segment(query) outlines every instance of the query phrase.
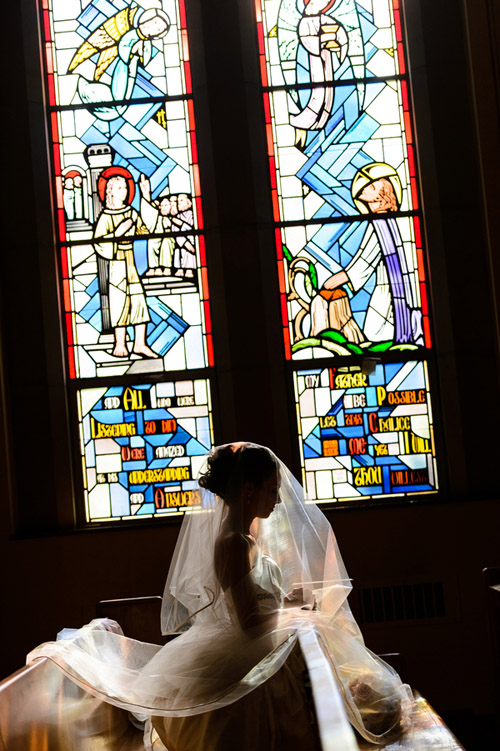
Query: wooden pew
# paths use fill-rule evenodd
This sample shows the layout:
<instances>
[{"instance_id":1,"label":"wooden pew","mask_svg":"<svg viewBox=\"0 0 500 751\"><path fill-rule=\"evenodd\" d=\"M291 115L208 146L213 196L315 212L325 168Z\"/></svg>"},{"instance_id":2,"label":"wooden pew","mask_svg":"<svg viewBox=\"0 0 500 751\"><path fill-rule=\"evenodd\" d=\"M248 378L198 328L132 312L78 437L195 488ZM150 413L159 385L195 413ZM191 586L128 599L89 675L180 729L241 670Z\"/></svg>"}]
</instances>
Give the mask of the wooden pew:
<instances>
[{"instance_id":1,"label":"wooden pew","mask_svg":"<svg viewBox=\"0 0 500 751\"><path fill-rule=\"evenodd\" d=\"M143 733L131 724L126 712L101 701L83 691L60 671L50 659L42 659L29 666L24 667L0 683L0 748L4 751L104 751L118 748L122 751L144 751ZM91 736L85 731L90 725L92 730Z\"/></svg>"},{"instance_id":2,"label":"wooden pew","mask_svg":"<svg viewBox=\"0 0 500 751\"><path fill-rule=\"evenodd\" d=\"M128 598L101 601L97 607L98 617L110 617L119 622L126 636L153 643L164 644L167 638L161 636L159 624L162 598L158 596L141 598ZM409 751L427 749L435 751L464 751L463 747L435 711L422 696L415 692L416 710L413 727L407 737L390 743L390 751ZM400 653L387 653L380 656L387 662L406 680L406 666ZM375 746L356 736L360 751L365 751L386 748L383 746ZM154 624L146 622L150 618L154 619ZM150 638L145 638L146 632ZM498 570L500 582L500 568ZM500 617L500 607L498 612Z\"/></svg>"},{"instance_id":3,"label":"wooden pew","mask_svg":"<svg viewBox=\"0 0 500 751\"><path fill-rule=\"evenodd\" d=\"M41 659L32 665L21 669L0 683L0 750L5 751L109 751L119 747L121 751L144 751L142 732L132 725L126 712L103 702L82 690L48 659ZM424 698L416 694L416 711L413 726L409 732L398 741L393 741L386 747L392 751L420 751L430 749L434 751L464 751L449 729ZM159 631L160 596L104 601L98 605L99 617L109 617L127 624L123 631L127 636L152 643L161 638ZM318 720L330 712L331 696L320 688L314 700ZM353 748L358 747L359 751L382 750L384 746L373 746L355 735ZM345 746L336 744L326 733L324 751L345 751ZM401 667L397 655L389 659L395 667ZM93 731L90 736L86 731L90 725Z\"/></svg>"}]
</instances>

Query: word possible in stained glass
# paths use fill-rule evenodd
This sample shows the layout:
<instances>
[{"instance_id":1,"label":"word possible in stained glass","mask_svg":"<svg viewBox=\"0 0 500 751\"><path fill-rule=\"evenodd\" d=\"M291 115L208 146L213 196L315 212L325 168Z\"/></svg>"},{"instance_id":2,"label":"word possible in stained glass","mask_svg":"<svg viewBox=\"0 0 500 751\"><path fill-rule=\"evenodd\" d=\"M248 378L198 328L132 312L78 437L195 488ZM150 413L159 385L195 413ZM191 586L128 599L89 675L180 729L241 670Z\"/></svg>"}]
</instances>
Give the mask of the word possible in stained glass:
<instances>
[{"instance_id":1,"label":"word possible in stained glass","mask_svg":"<svg viewBox=\"0 0 500 751\"><path fill-rule=\"evenodd\" d=\"M213 433L210 414L209 382L203 379L143 385L88 388L77 392L80 426L80 438L85 494L87 521L156 516L179 513L200 503L195 480L201 465L213 442Z\"/></svg>"},{"instance_id":2,"label":"word possible in stained glass","mask_svg":"<svg viewBox=\"0 0 500 751\"><path fill-rule=\"evenodd\" d=\"M299 430L304 475L310 497L320 503L362 499L368 496L377 497L432 492L437 489L433 426L427 369L425 362L408 361L404 363L377 364L372 374L365 374L358 368L332 368L300 370L295 373L295 389L298 406Z\"/></svg>"},{"instance_id":3,"label":"word possible in stained glass","mask_svg":"<svg viewBox=\"0 0 500 751\"><path fill-rule=\"evenodd\" d=\"M199 368L213 364L201 203L184 0L42 0L44 46L47 69L58 233L70 378L93 378Z\"/></svg>"},{"instance_id":4,"label":"word possible in stained glass","mask_svg":"<svg viewBox=\"0 0 500 751\"><path fill-rule=\"evenodd\" d=\"M274 211L286 353L289 359L297 360L390 351L423 351L430 346L430 338L413 140L399 5L399 0L256 0L261 64Z\"/></svg>"}]
</instances>

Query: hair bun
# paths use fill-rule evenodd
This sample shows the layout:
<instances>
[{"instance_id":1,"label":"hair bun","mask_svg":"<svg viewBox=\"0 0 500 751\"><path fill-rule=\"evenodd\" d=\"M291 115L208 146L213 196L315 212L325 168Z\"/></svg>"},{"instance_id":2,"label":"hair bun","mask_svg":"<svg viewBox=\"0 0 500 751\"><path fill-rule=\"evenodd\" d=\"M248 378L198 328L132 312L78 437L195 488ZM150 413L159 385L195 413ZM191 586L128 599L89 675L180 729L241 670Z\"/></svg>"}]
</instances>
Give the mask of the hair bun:
<instances>
[{"instance_id":1,"label":"hair bun","mask_svg":"<svg viewBox=\"0 0 500 751\"><path fill-rule=\"evenodd\" d=\"M272 454L269 450L263 447L247 443L233 443L214 448L207 460L208 468L199 478L199 485L217 495L230 505L235 500L239 490L245 482L249 481L259 486L278 469Z\"/></svg>"},{"instance_id":2,"label":"hair bun","mask_svg":"<svg viewBox=\"0 0 500 751\"><path fill-rule=\"evenodd\" d=\"M224 498L230 478L233 476L236 464L237 455L231 444L216 448L207 458L208 470L199 477L199 485L217 495L221 498Z\"/></svg>"}]
</instances>

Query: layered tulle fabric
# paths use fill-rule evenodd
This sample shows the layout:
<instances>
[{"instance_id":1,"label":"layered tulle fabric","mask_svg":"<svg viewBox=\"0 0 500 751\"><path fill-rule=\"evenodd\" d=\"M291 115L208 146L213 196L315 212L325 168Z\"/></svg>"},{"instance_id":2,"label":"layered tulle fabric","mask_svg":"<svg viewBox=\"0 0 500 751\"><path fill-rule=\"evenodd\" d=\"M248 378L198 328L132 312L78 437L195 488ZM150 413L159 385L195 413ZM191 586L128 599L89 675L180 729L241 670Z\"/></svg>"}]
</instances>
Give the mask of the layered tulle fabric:
<instances>
[{"instance_id":1,"label":"layered tulle fabric","mask_svg":"<svg viewBox=\"0 0 500 751\"><path fill-rule=\"evenodd\" d=\"M156 728L165 747L172 751L216 749L213 738L233 738L241 729L240 749L252 749L243 737L243 727L260 722L267 738L276 738L262 749L278 751L281 742L293 749L288 730L295 736L297 749L317 741L304 701L307 668L298 669L300 635L314 632L342 697L349 720L366 739L375 743L390 739L410 722L412 701L410 692L391 668L367 649L346 600L351 587L330 526L321 511L305 497L301 486L277 458L273 457L278 471L281 501L267 519L257 519L246 539L251 566L245 579L224 591L215 572L214 549L228 510L221 499L200 488L201 508L186 515L166 583L162 616L163 631L179 634L162 647L126 639L113 621L95 621L68 639L40 646L28 656L28 661L48 656L75 682L91 694L132 713L136 720L146 720ZM251 591L258 607L258 627L243 629L235 603L242 591Z\"/></svg>"}]
</instances>

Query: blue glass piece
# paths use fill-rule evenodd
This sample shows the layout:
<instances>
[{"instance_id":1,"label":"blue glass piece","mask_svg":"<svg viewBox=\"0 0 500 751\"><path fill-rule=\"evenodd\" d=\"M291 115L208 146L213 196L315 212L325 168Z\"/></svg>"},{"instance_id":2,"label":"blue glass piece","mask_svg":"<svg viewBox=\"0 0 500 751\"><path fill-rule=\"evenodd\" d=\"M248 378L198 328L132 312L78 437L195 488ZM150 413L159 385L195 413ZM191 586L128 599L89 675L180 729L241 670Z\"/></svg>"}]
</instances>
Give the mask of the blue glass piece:
<instances>
[{"instance_id":1,"label":"blue glass piece","mask_svg":"<svg viewBox=\"0 0 500 751\"><path fill-rule=\"evenodd\" d=\"M382 474L384 493L391 493L390 474L390 467L388 466L383 466L382 469Z\"/></svg>"},{"instance_id":2,"label":"blue glass piece","mask_svg":"<svg viewBox=\"0 0 500 751\"><path fill-rule=\"evenodd\" d=\"M85 462L87 467L95 467L96 463L95 454L95 448L94 441L91 440L86 443L85 448Z\"/></svg>"},{"instance_id":3,"label":"blue glass piece","mask_svg":"<svg viewBox=\"0 0 500 751\"><path fill-rule=\"evenodd\" d=\"M425 387L425 384L423 371L423 367L419 362L412 370L409 374L402 382L398 388L400 390L405 390L420 389Z\"/></svg>"},{"instance_id":4,"label":"blue glass piece","mask_svg":"<svg viewBox=\"0 0 500 751\"><path fill-rule=\"evenodd\" d=\"M376 365L375 370L369 377L369 381L370 385L376 386L377 385L381 385L385 384L385 376L384 367L381 363Z\"/></svg>"},{"instance_id":5,"label":"blue glass piece","mask_svg":"<svg viewBox=\"0 0 500 751\"><path fill-rule=\"evenodd\" d=\"M145 442L145 454L148 465L154 460L154 451L153 447L149 442Z\"/></svg>"},{"instance_id":6,"label":"blue glass piece","mask_svg":"<svg viewBox=\"0 0 500 751\"><path fill-rule=\"evenodd\" d=\"M156 352L163 357L175 343L185 332L189 326L186 322L166 305L156 297L150 297L148 300L148 306L151 312L152 322L148 326L148 338L149 346Z\"/></svg>"},{"instance_id":7,"label":"blue glass piece","mask_svg":"<svg viewBox=\"0 0 500 751\"><path fill-rule=\"evenodd\" d=\"M368 44L365 51L365 56L367 63L369 62L371 58L375 55L378 50L378 48L371 44Z\"/></svg>"},{"instance_id":8,"label":"blue glass piece","mask_svg":"<svg viewBox=\"0 0 500 751\"><path fill-rule=\"evenodd\" d=\"M186 450L189 456L201 456L206 454L206 447L201 444L198 440L193 437L189 441L186 446Z\"/></svg>"},{"instance_id":9,"label":"blue glass piece","mask_svg":"<svg viewBox=\"0 0 500 751\"><path fill-rule=\"evenodd\" d=\"M92 297L98 290L98 281L97 277L95 277L86 288L85 290L88 295Z\"/></svg>"},{"instance_id":10,"label":"blue glass piece","mask_svg":"<svg viewBox=\"0 0 500 751\"><path fill-rule=\"evenodd\" d=\"M113 120L109 122L109 133L110 137L115 135L120 132L120 131L124 126L127 122L123 117L118 117ZM136 108L141 105L135 105L129 108L127 114L135 112Z\"/></svg>"},{"instance_id":11,"label":"blue glass piece","mask_svg":"<svg viewBox=\"0 0 500 751\"><path fill-rule=\"evenodd\" d=\"M131 436L129 440L130 440L130 447L133 448L142 448L146 445L145 442L144 438L141 436L136 436Z\"/></svg>"},{"instance_id":12,"label":"blue glass piece","mask_svg":"<svg viewBox=\"0 0 500 751\"><path fill-rule=\"evenodd\" d=\"M185 446L192 437L181 425L178 425L178 428L175 434L175 443L180 444Z\"/></svg>"},{"instance_id":13,"label":"blue glass piece","mask_svg":"<svg viewBox=\"0 0 500 751\"><path fill-rule=\"evenodd\" d=\"M146 460L133 460L131 461L123 461L122 464L123 469L127 471L139 470L143 470L148 468L148 464L147 464Z\"/></svg>"},{"instance_id":14,"label":"blue glass piece","mask_svg":"<svg viewBox=\"0 0 500 751\"><path fill-rule=\"evenodd\" d=\"M337 429L333 428L321 428L321 437L324 439L341 437L344 433L346 431L342 431L340 433Z\"/></svg>"},{"instance_id":15,"label":"blue glass piece","mask_svg":"<svg viewBox=\"0 0 500 751\"><path fill-rule=\"evenodd\" d=\"M136 147L134 141L137 139L130 139L130 131L136 132L127 123L122 129L111 138L109 142L113 149L117 152L124 158L128 160L132 157L141 157L141 152ZM127 132L129 136L127 139Z\"/></svg>"},{"instance_id":16,"label":"blue glass piece","mask_svg":"<svg viewBox=\"0 0 500 751\"><path fill-rule=\"evenodd\" d=\"M377 30L377 28L372 22L369 18L361 14L360 17L360 25L364 41L366 42L371 39L371 38Z\"/></svg>"},{"instance_id":17,"label":"blue glass piece","mask_svg":"<svg viewBox=\"0 0 500 751\"><path fill-rule=\"evenodd\" d=\"M124 419L124 414L122 409L91 409L91 416L96 420L104 424L114 424L123 422L128 420Z\"/></svg>"},{"instance_id":18,"label":"blue glass piece","mask_svg":"<svg viewBox=\"0 0 500 751\"><path fill-rule=\"evenodd\" d=\"M164 152L152 142L148 139L141 138L136 140L136 146L144 155L148 157L158 165L164 161L165 161L166 156Z\"/></svg>"},{"instance_id":19,"label":"blue glass piece","mask_svg":"<svg viewBox=\"0 0 500 751\"><path fill-rule=\"evenodd\" d=\"M353 313L358 312L365 312L368 306L370 299L370 295L365 289L361 289L351 300L351 308Z\"/></svg>"},{"instance_id":20,"label":"blue glass piece","mask_svg":"<svg viewBox=\"0 0 500 751\"><path fill-rule=\"evenodd\" d=\"M172 434L164 433L156 433L154 434L145 434L144 438L149 446L160 446L167 445L171 440ZM145 418L146 421L149 418Z\"/></svg>"},{"instance_id":21,"label":"blue glass piece","mask_svg":"<svg viewBox=\"0 0 500 751\"><path fill-rule=\"evenodd\" d=\"M103 142L103 134L101 130L96 127L99 121L97 121L87 129L79 138L87 145L99 144Z\"/></svg>"},{"instance_id":22,"label":"blue glass piece","mask_svg":"<svg viewBox=\"0 0 500 751\"><path fill-rule=\"evenodd\" d=\"M168 465L171 460L167 458L162 458L164 459L157 458L159 459L152 459L149 464L148 467L150 469L162 469L168 466Z\"/></svg>"},{"instance_id":23,"label":"blue glass piece","mask_svg":"<svg viewBox=\"0 0 500 751\"><path fill-rule=\"evenodd\" d=\"M310 446L307 442L303 444L304 455L305 459L316 458L318 458L321 454L316 451L310 447Z\"/></svg>"},{"instance_id":24,"label":"blue glass piece","mask_svg":"<svg viewBox=\"0 0 500 751\"><path fill-rule=\"evenodd\" d=\"M153 503L144 503L136 513L135 515L137 516L145 514L155 514L156 510L155 504Z\"/></svg>"},{"instance_id":25,"label":"blue glass piece","mask_svg":"<svg viewBox=\"0 0 500 751\"><path fill-rule=\"evenodd\" d=\"M148 268L148 257L147 240L142 239L134 241L134 254L135 264L138 272L140 276L146 272Z\"/></svg>"},{"instance_id":26,"label":"blue glass piece","mask_svg":"<svg viewBox=\"0 0 500 751\"><path fill-rule=\"evenodd\" d=\"M144 174L148 176L154 173L155 168L155 164L149 159L143 156L139 158L131 158L130 163L138 172Z\"/></svg>"},{"instance_id":27,"label":"blue glass piece","mask_svg":"<svg viewBox=\"0 0 500 751\"><path fill-rule=\"evenodd\" d=\"M129 496L128 491L118 483L110 483L111 511L111 516L121 516L130 514Z\"/></svg>"},{"instance_id":28,"label":"blue glass piece","mask_svg":"<svg viewBox=\"0 0 500 751\"><path fill-rule=\"evenodd\" d=\"M114 386L116 387L112 387L108 388L105 395L106 397L111 396L119 396L123 395L124 387L120 386ZM103 400L99 400L100 402Z\"/></svg>"},{"instance_id":29,"label":"blue glass piece","mask_svg":"<svg viewBox=\"0 0 500 751\"><path fill-rule=\"evenodd\" d=\"M92 30L102 23L106 19L93 4L90 4L81 12L77 20L85 29L85 39L88 35L89 29ZM98 19L96 24L92 26L96 19Z\"/></svg>"},{"instance_id":30,"label":"blue glass piece","mask_svg":"<svg viewBox=\"0 0 500 751\"><path fill-rule=\"evenodd\" d=\"M389 363L385 365L386 380L386 384L389 384L391 380L395 377L400 370L403 364L399 363L393 364Z\"/></svg>"},{"instance_id":31,"label":"blue glass piece","mask_svg":"<svg viewBox=\"0 0 500 751\"><path fill-rule=\"evenodd\" d=\"M393 456L380 456L375 458L375 465L378 466L392 465L394 462L395 457Z\"/></svg>"},{"instance_id":32,"label":"blue glass piece","mask_svg":"<svg viewBox=\"0 0 500 751\"><path fill-rule=\"evenodd\" d=\"M113 16L117 11L117 7L112 3L107 0L93 0L93 4L104 14L108 17Z\"/></svg>"},{"instance_id":33,"label":"blue glass piece","mask_svg":"<svg viewBox=\"0 0 500 751\"><path fill-rule=\"evenodd\" d=\"M347 427L343 427L338 434L341 435L348 439L354 437L360 437L364 436L363 426L351 426Z\"/></svg>"},{"instance_id":34,"label":"blue glass piece","mask_svg":"<svg viewBox=\"0 0 500 751\"><path fill-rule=\"evenodd\" d=\"M135 413L137 426L137 433L141 435L144 434L144 420L141 411L137 410Z\"/></svg>"},{"instance_id":35,"label":"blue glass piece","mask_svg":"<svg viewBox=\"0 0 500 751\"><path fill-rule=\"evenodd\" d=\"M132 94L132 98L142 98L150 96L153 97L164 96L165 93L156 87L147 77L149 75L146 70L141 70L137 75L134 87ZM157 107L161 107L161 103Z\"/></svg>"},{"instance_id":36,"label":"blue glass piece","mask_svg":"<svg viewBox=\"0 0 500 751\"><path fill-rule=\"evenodd\" d=\"M347 132L342 138L340 142L349 143L358 142L360 146L371 138L380 125L377 121L365 112L360 117L352 127Z\"/></svg>"},{"instance_id":37,"label":"blue glass piece","mask_svg":"<svg viewBox=\"0 0 500 751\"><path fill-rule=\"evenodd\" d=\"M85 321L90 322L92 318L100 308L101 304L99 292L96 292L92 298L88 301L82 309L78 311L79 314Z\"/></svg>"}]
</instances>

